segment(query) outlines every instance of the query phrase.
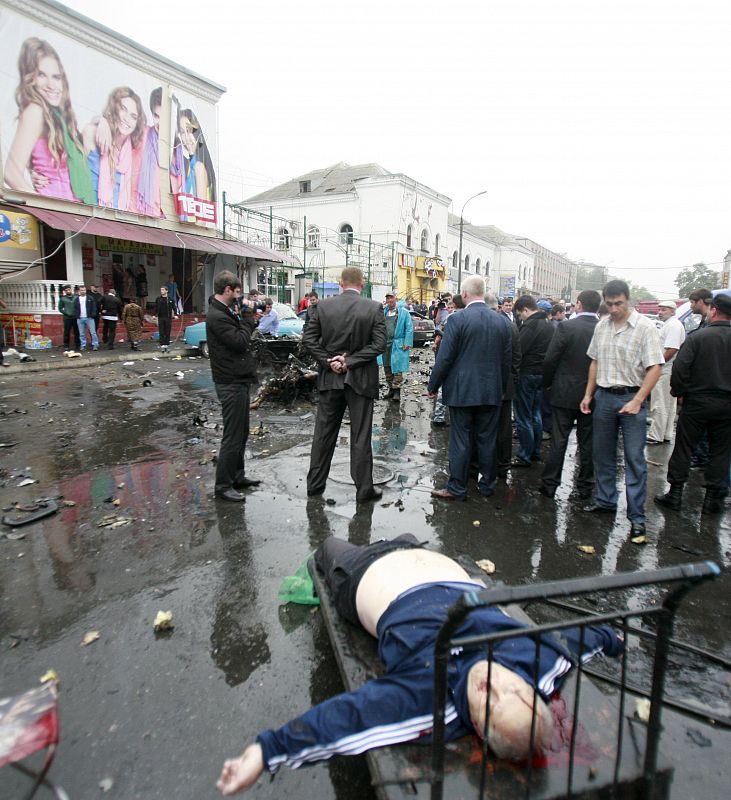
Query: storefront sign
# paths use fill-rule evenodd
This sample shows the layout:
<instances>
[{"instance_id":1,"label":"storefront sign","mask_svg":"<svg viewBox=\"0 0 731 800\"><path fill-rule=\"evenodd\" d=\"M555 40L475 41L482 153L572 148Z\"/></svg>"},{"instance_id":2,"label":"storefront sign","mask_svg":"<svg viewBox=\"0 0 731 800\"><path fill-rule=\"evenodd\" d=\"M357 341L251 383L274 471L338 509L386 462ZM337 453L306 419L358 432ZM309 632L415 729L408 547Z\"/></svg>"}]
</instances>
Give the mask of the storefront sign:
<instances>
[{"instance_id":1,"label":"storefront sign","mask_svg":"<svg viewBox=\"0 0 731 800\"><path fill-rule=\"evenodd\" d=\"M215 224L217 220L215 203L201 199L189 194L176 194L175 197L176 208L181 221L208 223Z\"/></svg>"},{"instance_id":2,"label":"storefront sign","mask_svg":"<svg viewBox=\"0 0 731 800\"><path fill-rule=\"evenodd\" d=\"M39 236L37 220L30 215L3 210L0 214L0 246L3 252L3 258L7 258L4 251L10 249L33 251L39 251Z\"/></svg>"},{"instance_id":3,"label":"storefront sign","mask_svg":"<svg viewBox=\"0 0 731 800\"><path fill-rule=\"evenodd\" d=\"M32 336L41 336L42 319L42 315L24 314L2 314L0 317L0 323L6 332L6 337L7 341L19 341L27 339ZM15 339L13 339L13 331L15 331Z\"/></svg>"},{"instance_id":4,"label":"storefront sign","mask_svg":"<svg viewBox=\"0 0 731 800\"><path fill-rule=\"evenodd\" d=\"M416 256L416 267L418 271L423 273L432 278L438 278L443 276L445 269L444 263L442 261L439 257L432 257Z\"/></svg>"},{"instance_id":5,"label":"storefront sign","mask_svg":"<svg viewBox=\"0 0 731 800\"><path fill-rule=\"evenodd\" d=\"M164 249L162 245L149 244L131 241L112 237L96 236L95 239L96 249L103 252L136 253L154 255L164 255Z\"/></svg>"}]
</instances>

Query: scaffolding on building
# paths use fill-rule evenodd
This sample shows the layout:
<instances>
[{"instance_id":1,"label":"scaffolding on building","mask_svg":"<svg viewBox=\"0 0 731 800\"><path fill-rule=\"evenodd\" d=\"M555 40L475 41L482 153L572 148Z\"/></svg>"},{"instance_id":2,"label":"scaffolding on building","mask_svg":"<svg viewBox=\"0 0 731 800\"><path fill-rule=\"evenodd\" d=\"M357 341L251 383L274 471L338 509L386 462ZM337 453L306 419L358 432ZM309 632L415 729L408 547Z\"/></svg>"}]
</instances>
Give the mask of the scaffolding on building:
<instances>
[{"instance_id":1,"label":"scaffolding on building","mask_svg":"<svg viewBox=\"0 0 731 800\"><path fill-rule=\"evenodd\" d=\"M343 267L354 266L361 269L366 280L365 294L370 297L374 286L393 288L395 279L395 248L393 242L387 244L376 241L369 235L367 239L354 236L353 231L341 232L308 224L306 215L302 220L285 218L274 214L271 206L267 212L228 202L223 192L223 236L269 248L285 255L289 264L273 263L266 268L259 269L258 276L265 278L266 294L274 294L282 301L288 270L295 269L312 280L314 289L330 280L337 280ZM343 257L335 263L327 264L327 252L337 251Z\"/></svg>"}]
</instances>

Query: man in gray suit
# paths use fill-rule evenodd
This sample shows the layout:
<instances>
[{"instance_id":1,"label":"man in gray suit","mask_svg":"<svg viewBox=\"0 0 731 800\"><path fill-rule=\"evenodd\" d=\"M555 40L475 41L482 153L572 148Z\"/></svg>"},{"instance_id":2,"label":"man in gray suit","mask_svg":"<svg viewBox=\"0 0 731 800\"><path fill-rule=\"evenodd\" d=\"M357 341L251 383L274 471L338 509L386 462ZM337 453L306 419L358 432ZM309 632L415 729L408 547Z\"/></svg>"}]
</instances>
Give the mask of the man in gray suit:
<instances>
[{"instance_id":1,"label":"man in gray suit","mask_svg":"<svg viewBox=\"0 0 731 800\"><path fill-rule=\"evenodd\" d=\"M379 394L379 371L376 359L386 348L386 328L381 304L360 296L365 284L363 274L358 268L348 267L341 272L341 294L318 302L303 333L303 344L317 360L319 369L318 379L319 401L307 483L307 496L318 496L324 492L344 412L348 407L350 418L350 448L351 476L356 486L356 500L362 502L379 499L383 493L373 486L371 438L374 400Z\"/></svg>"},{"instance_id":2,"label":"man in gray suit","mask_svg":"<svg viewBox=\"0 0 731 800\"><path fill-rule=\"evenodd\" d=\"M476 448L480 472L478 487L481 494L487 497L493 494L496 481L496 440L500 406L510 375L512 351L512 333L509 325L485 305L485 283L483 278L475 275L467 278L462 284L461 293L466 308L452 317L444 331L444 335L427 388L429 398L435 398L438 388L443 386L443 398L450 411L449 469L450 475L446 488L432 490L432 497L447 500L464 500L467 496L467 482L473 440Z\"/></svg>"}]
</instances>

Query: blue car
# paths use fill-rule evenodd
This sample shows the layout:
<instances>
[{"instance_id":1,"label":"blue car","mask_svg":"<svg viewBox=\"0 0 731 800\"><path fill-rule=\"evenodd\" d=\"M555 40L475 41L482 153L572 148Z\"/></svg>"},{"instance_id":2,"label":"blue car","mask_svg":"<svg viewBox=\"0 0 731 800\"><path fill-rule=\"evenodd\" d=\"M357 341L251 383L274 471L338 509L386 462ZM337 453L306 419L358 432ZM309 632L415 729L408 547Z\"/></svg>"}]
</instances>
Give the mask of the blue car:
<instances>
[{"instance_id":1,"label":"blue car","mask_svg":"<svg viewBox=\"0 0 731 800\"><path fill-rule=\"evenodd\" d=\"M300 338L304 327L304 320L298 318L290 306L282 303L274 303L273 308L277 312L279 323L278 337L286 336ZM198 348L205 359L209 357L208 343L206 337L206 322L200 322L186 327L184 333L184 341L187 345Z\"/></svg>"}]
</instances>

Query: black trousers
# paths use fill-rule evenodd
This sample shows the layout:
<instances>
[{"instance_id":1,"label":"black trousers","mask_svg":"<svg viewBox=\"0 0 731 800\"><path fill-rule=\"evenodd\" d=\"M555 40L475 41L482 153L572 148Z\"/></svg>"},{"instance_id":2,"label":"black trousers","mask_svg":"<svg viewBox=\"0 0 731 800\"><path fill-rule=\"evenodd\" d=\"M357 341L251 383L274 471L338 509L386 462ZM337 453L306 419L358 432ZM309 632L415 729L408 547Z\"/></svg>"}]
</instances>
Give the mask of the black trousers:
<instances>
[{"instance_id":1,"label":"black trousers","mask_svg":"<svg viewBox=\"0 0 731 800\"><path fill-rule=\"evenodd\" d=\"M64 349L68 350L70 347L70 333L72 333L75 341L75 349L80 348L80 336L76 319L63 316L63 343Z\"/></svg>"},{"instance_id":2,"label":"black trousers","mask_svg":"<svg viewBox=\"0 0 731 800\"><path fill-rule=\"evenodd\" d=\"M497 467L499 471L507 470L510 466L512 458L513 435L512 424L512 398L503 401L500 407L498 425L496 451Z\"/></svg>"},{"instance_id":3,"label":"black trousers","mask_svg":"<svg viewBox=\"0 0 731 800\"><path fill-rule=\"evenodd\" d=\"M215 484L215 491L219 492L232 488L233 484L245 476L244 453L249 433L249 384L215 384L215 390L222 407L223 425L223 435L218 456Z\"/></svg>"},{"instance_id":4,"label":"black trousers","mask_svg":"<svg viewBox=\"0 0 731 800\"><path fill-rule=\"evenodd\" d=\"M709 460L704 472L706 488L726 489L731 457L731 395L721 393L714 395L691 394L686 395L681 407L676 429L675 445L669 462L667 479L670 484L685 483L689 476L691 453L705 430L708 432L709 448Z\"/></svg>"},{"instance_id":5,"label":"black trousers","mask_svg":"<svg viewBox=\"0 0 731 800\"><path fill-rule=\"evenodd\" d=\"M356 604L356 598L359 582L367 570L376 560L390 552L407 549L419 549L423 547L411 533L405 533L392 540L383 540L367 545L356 545L330 535L316 550L314 556L315 565L324 578L331 593L338 613L353 624L360 625Z\"/></svg>"},{"instance_id":6,"label":"black trousers","mask_svg":"<svg viewBox=\"0 0 731 800\"><path fill-rule=\"evenodd\" d=\"M113 345L115 340L116 334L117 320L113 320L103 319L103 331L102 340L104 344Z\"/></svg>"},{"instance_id":7,"label":"black trousers","mask_svg":"<svg viewBox=\"0 0 731 800\"><path fill-rule=\"evenodd\" d=\"M171 318L159 317L158 316L159 337L159 344L161 345L169 346L170 342L171 326L172 322Z\"/></svg>"},{"instance_id":8,"label":"black trousers","mask_svg":"<svg viewBox=\"0 0 731 800\"><path fill-rule=\"evenodd\" d=\"M580 466L577 487L580 491L590 491L594 485L594 470L592 456L592 420L591 415L582 414L579 409L572 409L552 406L552 437L550 449L542 476L542 482L545 487L555 489L560 483L568 440L573 426L576 421L579 462Z\"/></svg>"},{"instance_id":9,"label":"black trousers","mask_svg":"<svg viewBox=\"0 0 731 800\"><path fill-rule=\"evenodd\" d=\"M372 470L373 462L371 441L372 435L373 399L356 393L347 384L343 389L320 391L314 435L311 452L310 466L307 477L307 489L309 493L318 493L323 491L326 484L344 413L347 406L350 416L350 473L356 487L356 500L365 500L373 490Z\"/></svg>"}]
</instances>

